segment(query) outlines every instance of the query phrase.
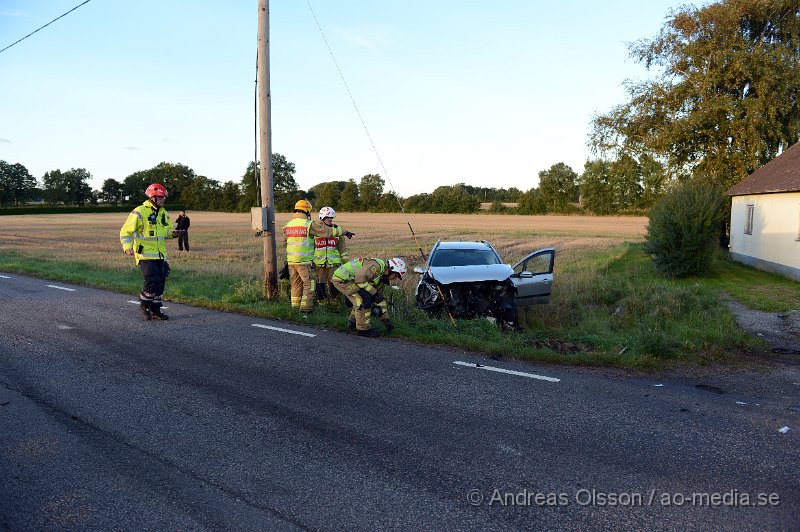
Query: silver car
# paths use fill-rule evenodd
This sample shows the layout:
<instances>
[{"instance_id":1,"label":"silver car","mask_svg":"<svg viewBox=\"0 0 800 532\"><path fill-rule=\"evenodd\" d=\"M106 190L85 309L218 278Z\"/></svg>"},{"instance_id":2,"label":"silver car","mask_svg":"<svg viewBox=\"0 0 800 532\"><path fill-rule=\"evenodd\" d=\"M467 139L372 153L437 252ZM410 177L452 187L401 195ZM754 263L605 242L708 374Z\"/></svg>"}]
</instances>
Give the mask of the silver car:
<instances>
[{"instance_id":1,"label":"silver car","mask_svg":"<svg viewBox=\"0 0 800 532\"><path fill-rule=\"evenodd\" d=\"M416 289L417 307L423 309L431 316L438 316L445 312L454 318L473 318L479 316L495 318L505 328L518 329L518 308L534 304L548 304L550 299L555 253L555 248L546 248L535 251L512 266L504 263L497 252L487 241L475 242L448 242L438 241L431 251L425 266L416 266L413 271L422 275Z\"/></svg>"}]
</instances>

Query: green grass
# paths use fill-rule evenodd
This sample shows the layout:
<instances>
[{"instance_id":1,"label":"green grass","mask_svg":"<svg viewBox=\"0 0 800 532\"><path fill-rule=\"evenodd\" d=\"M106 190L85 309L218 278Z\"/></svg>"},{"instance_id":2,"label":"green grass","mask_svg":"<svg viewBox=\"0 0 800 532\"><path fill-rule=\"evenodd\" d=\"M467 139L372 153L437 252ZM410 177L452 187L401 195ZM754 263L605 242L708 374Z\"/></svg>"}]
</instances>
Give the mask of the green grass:
<instances>
[{"instance_id":1,"label":"green grass","mask_svg":"<svg viewBox=\"0 0 800 532\"><path fill-rule=\"evenodd\" d=\"M720 258L708 276L677 280L660 277L640 244L629 243L586 257L556 269L552 302L522 311L523 332L504 332L486 319L465 320L431 319L414 307L413 294L387 289L391 317L398 327L392 335L425 344L444 345L500 356L582 365L607 365L643 369L663 367L676 362L703 363L723 361L755 344L739 327L720 299L719 292L723 290L752 308L776 312L800 307L800 288L797 283ZM167 283L166 300L256 316L344 329L348 311L341 303L324 303L306 320L288 306L288 281L281 281L279 299L268 301L262 298L261 279L187 272L174 267ZM93 264L28 259L16 253L1 252L0 270L136 294L141 289L141 278L137 268L118 270Z\"/></svg>"}]
</instances>

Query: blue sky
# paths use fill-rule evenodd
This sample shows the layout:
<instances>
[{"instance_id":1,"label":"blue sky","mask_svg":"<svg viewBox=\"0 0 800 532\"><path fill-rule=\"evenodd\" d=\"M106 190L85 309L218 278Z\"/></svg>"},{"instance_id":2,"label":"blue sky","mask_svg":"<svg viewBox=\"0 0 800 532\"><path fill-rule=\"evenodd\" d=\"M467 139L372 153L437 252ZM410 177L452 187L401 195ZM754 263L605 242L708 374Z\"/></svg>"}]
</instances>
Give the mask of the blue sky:
<instances>
[{"instance_id":1,"label":"blue sky","mask_svg":"<svg viewBox=\"0 0 800 532\"><path fill-rule=\"evenodd\" d=\"M530 188L538 184L538 172L562 161L580 173L589 154L587 143L591 119L625 100L623 80L645 77L648 72L628 58L627 43L657 35L671 9L686 3L678 0L623 0L555 2L538 0L456 1L309 0L384 164L382 168L330 56L306 0L270 0L270 22L273 149L295 163L298 184L305 189L321 181L355 179L370 173L381 173L403 197L458 182L479 186ZM254 99L257 0L94 0L0 54L0 159L25 165L37 179L48 170L81 167L91 172L95 189L108 177L121 181L133 171L148 169L162 161L187 164L198 174L220 181L239 181L254 153ZM0 0L0 49L74 7L83 0Z\"/></svg>"}]
</instances>

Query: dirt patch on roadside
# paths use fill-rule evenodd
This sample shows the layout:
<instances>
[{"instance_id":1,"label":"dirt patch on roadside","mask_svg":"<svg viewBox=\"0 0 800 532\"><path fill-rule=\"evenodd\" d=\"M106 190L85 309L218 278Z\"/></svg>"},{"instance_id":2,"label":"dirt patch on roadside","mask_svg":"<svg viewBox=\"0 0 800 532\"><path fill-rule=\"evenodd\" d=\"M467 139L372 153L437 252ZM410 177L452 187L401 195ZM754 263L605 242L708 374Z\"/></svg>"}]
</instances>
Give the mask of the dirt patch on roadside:
<instances>
[{"instance_id":1,"label":"dirt patch on roadside","mask_svg":"<svg viewBox=\"0 0 800 532\"><path fill-rule=\"evenodd\" d=\"M783 313L773 313L751 309L740 303L727 294L723 293L721 299L728 307L734 316L738 325L749 334L766 342L769 347L769 351L778 350L776 354L792 354L800 360L800 311L794 310Z\"/></svg>"}]
</instances>

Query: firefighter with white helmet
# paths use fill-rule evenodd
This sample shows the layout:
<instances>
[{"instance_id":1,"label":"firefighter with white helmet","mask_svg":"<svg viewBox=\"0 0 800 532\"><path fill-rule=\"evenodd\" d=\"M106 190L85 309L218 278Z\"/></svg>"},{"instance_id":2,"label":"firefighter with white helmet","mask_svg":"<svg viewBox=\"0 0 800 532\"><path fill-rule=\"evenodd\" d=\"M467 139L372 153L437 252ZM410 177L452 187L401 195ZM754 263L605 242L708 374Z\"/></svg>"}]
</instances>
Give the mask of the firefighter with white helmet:
<instances>
[{"instance_id":1,"label":"firefighter with white helmet","mask_svg":"<svg viewBox=\"0 0 800 532\"><path fill-rule=\"evenodd\" d=\"M291 286L291 306L306 314L310 313L313 309L315 292L314 257L315 253L315 239L345 236L351 238L354 234L337 226L329 226L320 221L311 219L312 204L303 198L295 203L293 216L284 227L284 241L286 248L286 258Z\"/></svg>"},{"instance_id":2,"label":"firefighter with white helmet","mask_svg":"<svg viewBox=\"0 0 800 532\"><path fill-rule=\"evenodd\" d=\"M130 213L120 232L120 240L125 254L134 256L143 276L143 287L139 297L140 301L140 311L145 320L167 320L168 316L161 312L163 294L166 280L170 270L167 260L166 239L176 237L178 233L173 230L169 215L163 206L168 195L167 190L162 184L154 183L146 189L145 194L148 199Z\"/></svg>"},{"instance_id":3,"label":"firefighter with white helmet","mask_svg":"<svg viewBox=\"0 0 800 532\"><path fill-rule=\"evenodd\" d=\"M348 329L356 329L359 335L369 337L377 337L380 331L370 326L371 316L375 316L379 318L389 334L395 327L388 315L388 308L383 293L384 288L392 281L400 280L407 271L406 262L400 258L391 258L387 260L375 258L359 258L348 262L339 267L333 274L333 284L353 305L348 321Z\"/></svg>"},{"instance_id":4,"label":"firefighter with white helmet","mask_svg":"<svg viewBox=\"0 0 800 532\"><path fill-rule=\"evenodd\" d=\"M345 239L336 236L328 237L317 236L315 242L314 263L317 276L316 293L317 300L321 300L335 296L335 292L332 284L332 276L335 269L348 260ZM332 207L326 206L319 211L319 218L326 226L336 227L333 221L336 216L336 212Z\"/></svg>"}]
</instances>

